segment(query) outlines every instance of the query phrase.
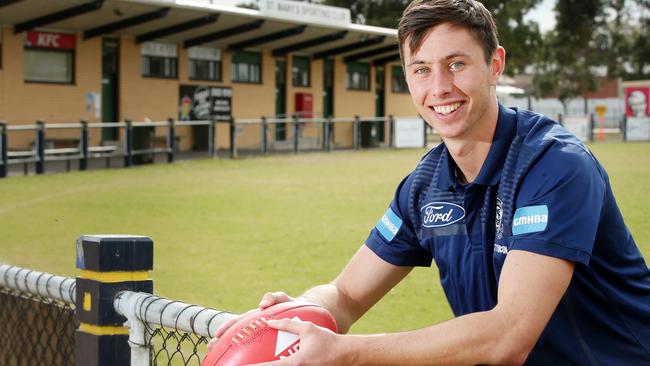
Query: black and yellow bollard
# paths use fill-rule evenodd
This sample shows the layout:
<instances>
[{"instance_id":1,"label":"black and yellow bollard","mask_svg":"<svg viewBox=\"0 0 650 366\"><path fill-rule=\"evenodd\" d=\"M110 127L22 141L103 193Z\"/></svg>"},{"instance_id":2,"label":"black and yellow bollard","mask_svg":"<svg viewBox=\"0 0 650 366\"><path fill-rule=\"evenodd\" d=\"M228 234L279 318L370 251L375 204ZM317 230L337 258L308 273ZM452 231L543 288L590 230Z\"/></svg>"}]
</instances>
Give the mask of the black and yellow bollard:
<instances>
[{"instance_id":1,"label":"black and yellow bollard","mask_svg":"<svg viewBox=\"0 0 650 366\"><path fill-rule=\"evenodd\" d=\"M153 282L148 277L148 271L153 269L153 243L150 238L142 236L104 235L83 235L77 241L77 261L76 265L80 272L76 280L76 314L80 324L76 334L76 364L87 366L121 366L130 364L130 351L128 341L128 329L123 326L126 319L114 311L113 300L118 292L125 290L153 293Z\"/></svg>"}]
</instances>

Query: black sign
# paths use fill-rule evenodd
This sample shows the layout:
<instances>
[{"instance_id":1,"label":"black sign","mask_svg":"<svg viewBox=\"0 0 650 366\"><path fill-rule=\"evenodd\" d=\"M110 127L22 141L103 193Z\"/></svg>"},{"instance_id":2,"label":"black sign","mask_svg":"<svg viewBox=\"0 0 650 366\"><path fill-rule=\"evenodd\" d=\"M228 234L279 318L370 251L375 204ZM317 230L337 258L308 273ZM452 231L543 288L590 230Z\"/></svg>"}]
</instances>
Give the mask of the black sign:
<instances>
[{"instance_id":1,"label":"black sign","mask_svg":"<svg viewBox=\"0 0 650 366\"><path fill-rule=\"evenodd\" d=\"M232 89L229 87L216 87L188 85L180 85L179 120L183 121L194 120L211 120L230 121L232 113Z\"/></svg>"}]
</instances>

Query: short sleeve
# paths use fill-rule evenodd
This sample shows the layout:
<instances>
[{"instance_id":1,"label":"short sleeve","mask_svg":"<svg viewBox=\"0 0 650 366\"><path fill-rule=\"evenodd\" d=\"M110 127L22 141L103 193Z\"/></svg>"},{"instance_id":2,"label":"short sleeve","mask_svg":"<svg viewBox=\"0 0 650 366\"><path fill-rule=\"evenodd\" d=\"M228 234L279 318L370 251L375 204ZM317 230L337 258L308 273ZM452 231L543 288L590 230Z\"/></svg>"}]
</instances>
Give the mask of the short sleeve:
<instances>
[{"instance_id":1,"label":"short sleeve","mask_svg":"<svg viewBox=\"0 0 650 366\"><path fill-rule=\"evenodd\" d=\"M588 265L594 244L606 193L606 179L597 161L585 148L576 144L562 144L558 143L547 150L544 154L532 167L522 182L516 201L516 208L512 222L512 234L509 245L510 250L519 249L564 259Z\"/></svg>"},{"instance_id":2,"label":"short sleeve","mask_svg":"<svg viewBox=\"0 0 650 366\"><path fill-rule=\"evenodd\" d=\"M392 264L400 266L430 266L432 262L432 257L431 253L420 245L408 213L409 206L408 201L409 192L412 181L412 175L408 175L400 184L397 189L393 200L388 208L378 221L376 225L371 231L365 243L372 251L385 261Z\"/></svg>"}]
</instances>

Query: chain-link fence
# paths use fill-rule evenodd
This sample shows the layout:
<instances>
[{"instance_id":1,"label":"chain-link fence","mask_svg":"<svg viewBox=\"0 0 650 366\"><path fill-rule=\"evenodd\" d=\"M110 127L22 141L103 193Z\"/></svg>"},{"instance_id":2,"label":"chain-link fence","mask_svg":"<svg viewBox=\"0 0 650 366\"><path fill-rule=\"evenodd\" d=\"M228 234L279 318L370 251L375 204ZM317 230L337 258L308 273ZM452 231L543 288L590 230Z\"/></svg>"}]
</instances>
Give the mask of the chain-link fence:
<instances>
[{"instance_id":1,"label":"chain-link fence","mask_svg":"<svg viewBox=\"0 0 650 366\"><path fill-rule=\"evenodd\" d=\"M75 330L79 327L74 315L75 305L70 300L68 292L61 289L75 285L58 277L8 266L0 265L2 272L0 283L0 365L12 366L50 365L54 366L75 365ZM56 296L41 296L55 290Z\"/></svg>"},{"instance_id":2,"label":"chain-link fence","mask_svg":"<svg viewBox=\"0 0 650 366\"><path fill-rule=\"evenodd\" d=\"M171 328L163 327L156 327L151 324L146 324L148 336L151 337L151 365L170 365L177 366L194 365L199 366L206 354L207 350L208 337L198 335Z\"/></svg>"},{"instance_id":3,"label":"chain-link fence","mask_svg":"<svg viewBox=\"0 0 650 366\"><path fill-rule=\"evenodd\" d=\"M168 365L172 366L189 365L200 365L207 352L207 343L218 327L234 315L230 313L158 297L151 294L128 291L123 291L116 296L113 304L116 311L128 319L129 335L129 341L131 345L131 364L135 366L156 365Z\"/></svg>"}]
</instances>

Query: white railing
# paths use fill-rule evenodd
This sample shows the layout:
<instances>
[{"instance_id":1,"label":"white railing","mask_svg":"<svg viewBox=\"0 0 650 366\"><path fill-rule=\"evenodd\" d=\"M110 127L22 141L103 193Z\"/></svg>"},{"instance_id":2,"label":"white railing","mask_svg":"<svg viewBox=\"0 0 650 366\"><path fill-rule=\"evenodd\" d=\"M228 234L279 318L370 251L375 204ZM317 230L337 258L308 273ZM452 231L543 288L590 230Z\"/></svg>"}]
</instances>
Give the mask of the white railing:
<instances>
[{"instance_id":1,"label":"white railing","mask_svg":"<svg viewBox=\"0 0 650 366\"><path fill-rule=\"evenodd\" d=\"M0 264L0 286L27 293L47 298L59 300L71 304L75 304L76 300L76 280L73 278L64 277L14 266L4 264Z\"/></svg>"},{"instance_id":2,"label":"white railing","mask_svg":"<svg viewBox=\"0 0 650 366\"><path fill-rule=\"evenodd\" d=\"M167 299L146 293L127 291L121 291L115 297L113 303L114 308L117 313L128 319L124 326L129 327L129 342L131 350L131 366L150 366L151 330L162 327L172 330L184 332L196 336L209 338L213 336L217 328L236 315L231 313L214 309ZM55 299L73 306L76 302L76 279L32 270L0 263L0 286L28 294L36 295L49 299Z\"/></svg>"},{"instance_id":3,"label":"white railing","mask_svg":"<svg viewBox=\"0 0 650 366\"><path fill-rule=\"evenodd\" d=\"M122 291L114 298L114 307L117 312L127 318L125 325L129 328L129 342L131 349L131 365L136 366L150 366L150 355L151 335L148 329L160 326L208 338L212 337L219 326L236 315L222 311L158 297L151 294L128 291Z\"/></svg>"}]
</instances>

